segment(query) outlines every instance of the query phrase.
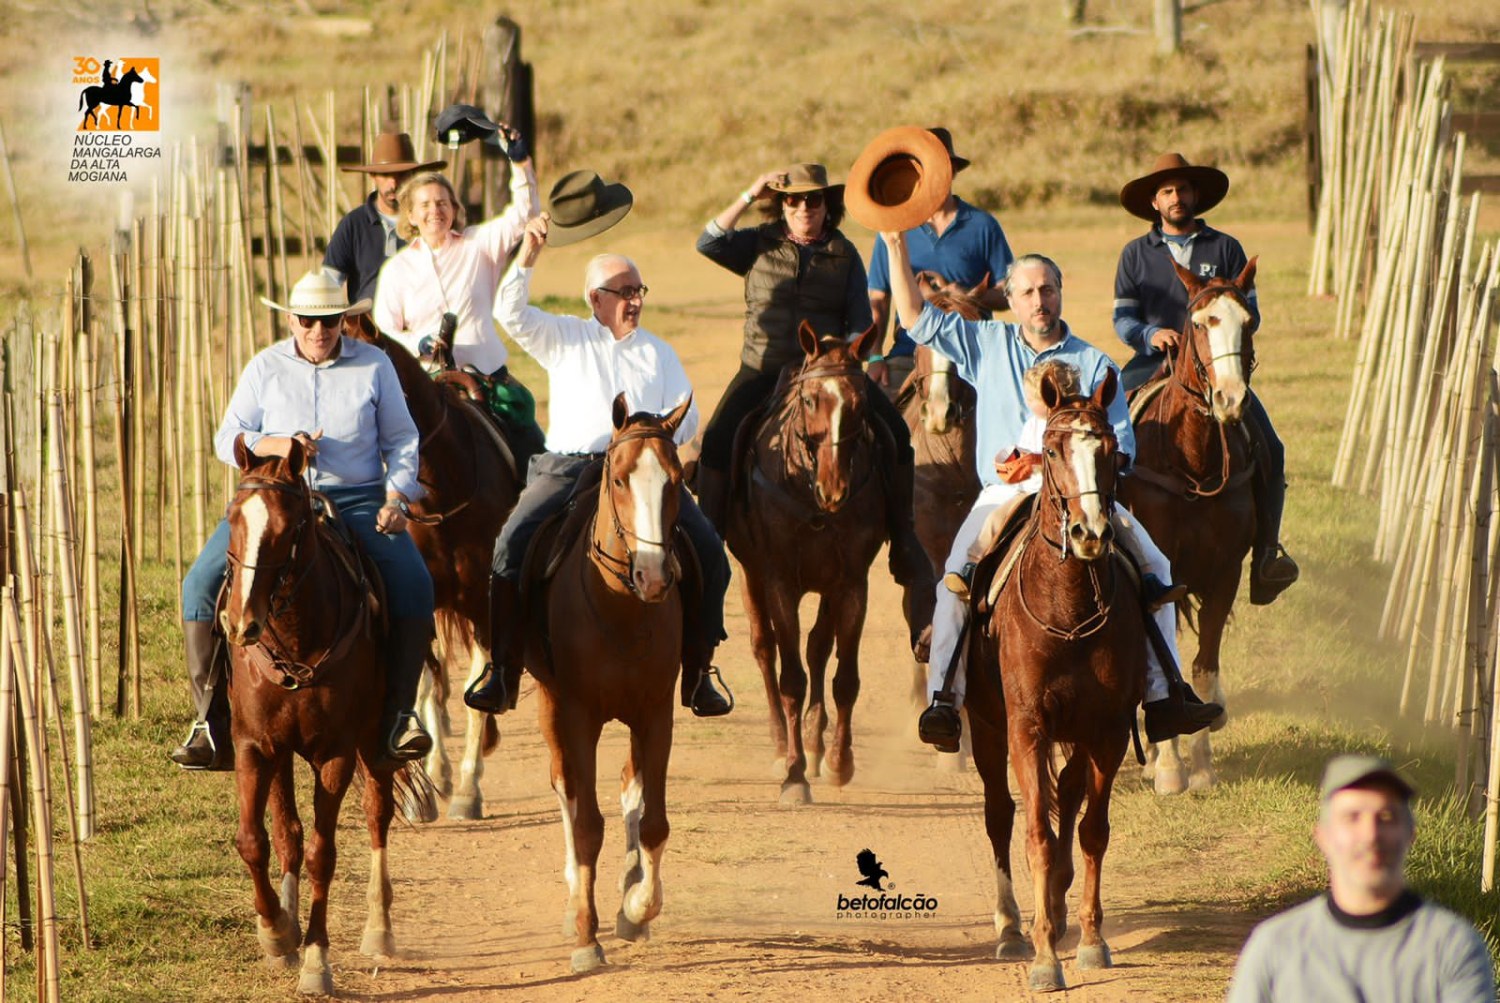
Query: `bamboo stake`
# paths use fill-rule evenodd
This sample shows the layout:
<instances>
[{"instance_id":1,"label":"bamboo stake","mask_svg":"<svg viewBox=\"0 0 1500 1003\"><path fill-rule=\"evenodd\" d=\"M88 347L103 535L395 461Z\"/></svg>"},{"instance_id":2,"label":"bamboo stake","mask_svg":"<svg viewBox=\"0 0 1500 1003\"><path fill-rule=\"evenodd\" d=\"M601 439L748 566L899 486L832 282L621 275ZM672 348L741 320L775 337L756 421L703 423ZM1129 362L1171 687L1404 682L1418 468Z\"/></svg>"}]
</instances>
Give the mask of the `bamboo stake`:
<instances>
[{"instance_id":1,"label":"bamboo stake","mask_svg":"<svg viewBox=\"0 0 1500 1003\"><path fill-rule=\"evenodd\" d=\"M98 494L94 437L96 433L94 400L96 377L93 363L92 336L87 336L80 340L80 358L79 368L82 378L80 404L81 426L80 443L83 461L84 485L84 599L87 609L87 647L90 706L95 715L102 714L102 650L101 637L98 536Z\"/></svg>"},{"instance_id":2,"label":"bamboo stake","mask_svg":"<svg viewBox=\"0 0 1500 1003\"><path fill-rule=\"evenodd\" d=\"M273 109L267 104L266 112L267 146L268 153L267 182L270 192L272 227L275 233L277 262L282 291L291 289L286 258L285 220L279 166L279 159Z\"/></svg>"},{"instance_id":3,"label":"bamboo stake","mask_svg":"<svg viewBox=\"0 0 1500 1003\"><path fill-rule=\"evenodd\" d=\"M5 911L5 887L6 869L3 865L6 855L9 828L10 780L14 764L12 735L14 723L15 679L17 662L12 652L12 643L17 629L11 616L0 613L0 928L4 927ZM0 610L9 610L15 601L8 576L0 589ZM0 938L0 999L5 999L5 962L4 955L5 939ZM5 528L0 522L0 533ZM24 889L18 891L24 896Z\"/></svg>"},{"instance_id":4,"label":"bamboo stake","mask_svg":"<svg viewBox=\"0 0 1500 1003\"><path fill-rule=\"evenodd\" d=\"M94 793L90 731L90 692L85 671L78 589L74 568L75 564L73 526L66 470L61 450L55 444L52 454L52 488L65 637L68 659L70 693L73 705L75 758L77 769L78 816L77 835L80 840L89 840L94 832ZM49 408L55 436L59 439L64 428L60 395L54 394Z\"/></svg>"}]
</instances>

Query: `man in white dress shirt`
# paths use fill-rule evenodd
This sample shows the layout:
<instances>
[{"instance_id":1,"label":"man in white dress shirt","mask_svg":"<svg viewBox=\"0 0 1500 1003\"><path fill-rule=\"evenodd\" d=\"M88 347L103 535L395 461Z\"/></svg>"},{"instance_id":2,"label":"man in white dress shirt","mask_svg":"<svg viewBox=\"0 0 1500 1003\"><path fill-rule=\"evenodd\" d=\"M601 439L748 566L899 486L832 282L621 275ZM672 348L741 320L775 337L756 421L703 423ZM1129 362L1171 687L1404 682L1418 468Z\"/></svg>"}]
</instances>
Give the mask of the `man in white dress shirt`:
<instances>
[{"instance_id":1,"label":"man in white dress shirt","mask_svg":"<svg viewBox=\"0 0 1500 1003\"><path fill-rule=\"evenodd\" d=\"M526 486L496 541L491 578L491 665L465 693L465 702L472 708L497 714L508 705L503 666L517 663L520 570L527 545L541 523L567 503L581 475L600 462L613 432L611 408L615 396L623 392L630 410L664 413L692 396L691 384L673 348L638 324L647 289L633 261L618 255L598 255L587 265L583 295L594 315L589 319L551 314L529 305L529 284L535 263L546 241L551 220L546 214L528 222L517 261L499 285L494 318L548 373L550 400L546 451L530 459ZM702 594L688 605L697 608L697 623L688 623L684 643L683 701L698 717L727 714L732 704L713 687L711 656L723 634L723 599L729 583L729 567L720 538L684 488L677 521L691 541L702 566ZM678 445L690 440L698 428L699 414L695 403L674 435Z\"/></svg>"}]
</instances>

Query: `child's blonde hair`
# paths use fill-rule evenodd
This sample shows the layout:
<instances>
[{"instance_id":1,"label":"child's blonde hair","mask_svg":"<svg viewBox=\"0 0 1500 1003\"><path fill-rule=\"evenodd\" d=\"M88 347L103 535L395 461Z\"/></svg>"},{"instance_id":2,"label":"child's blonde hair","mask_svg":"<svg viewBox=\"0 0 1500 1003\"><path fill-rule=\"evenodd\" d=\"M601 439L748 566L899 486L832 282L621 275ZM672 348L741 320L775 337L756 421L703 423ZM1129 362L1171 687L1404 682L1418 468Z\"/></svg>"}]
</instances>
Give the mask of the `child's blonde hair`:
<instances>
[{"instance_id":1,"label":"child's blonde hair","mask_svg":"<svg viewBox=\"0 0 1500 1003\"><path fill-rule=\"evenodd\" d=\"M1076 395L1080 393L1080 373L1078 368L1069 363L1056 359L1041 361L1024 372L1023 377L1023 388L1032 395L1040 397L1040 389L1044 378L1050 374L1058 389L1065 395Z\"/></svg>"}]
</instances>

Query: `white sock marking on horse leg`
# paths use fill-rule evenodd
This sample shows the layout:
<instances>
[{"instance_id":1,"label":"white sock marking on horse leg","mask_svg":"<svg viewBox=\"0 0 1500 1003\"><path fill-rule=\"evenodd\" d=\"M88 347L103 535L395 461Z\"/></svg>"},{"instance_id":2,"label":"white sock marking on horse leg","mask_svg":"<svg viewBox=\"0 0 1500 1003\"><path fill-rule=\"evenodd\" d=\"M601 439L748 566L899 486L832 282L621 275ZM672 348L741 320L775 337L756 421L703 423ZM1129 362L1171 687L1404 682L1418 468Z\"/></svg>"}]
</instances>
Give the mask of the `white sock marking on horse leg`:
<instances>
[{"instance_id":1,"label":"white sock marking on horse leg","mask_svg":"<svg viewBox=\"0 0 1500 1003\"><path fill-rule=\"evenodd\" d=\"M1011 879L996 862L994 869L996 888L995 905L993 918L997 936L1003 939L1008 932L1019 936L1021 932L1021 918Z\"/></svg>"},{"instance_id":2,"label":"white sock marking on horse leg","mask_svg":"<svg viewBox=\"0 0 1500 1003\"><path fill-rule=\"evenodd\" d=\"M299 876L288 872L283 874L279 899L282 908L296 923L299 913Z\"/></svg>"},{"instance_id":3,"label":"white sock marking on horse leg","mask_svg":"<svg viewBox=\"0 0 1500 1003\"><path fill-rule=\"evenodd\" d=\"M564 834L565 852L564 875L569 887L571 898L576 899L579 882L579 876L574 833L574 821L576 817L577 804L576 799L569 799L565 795L560 782L554 782L554 791L559 801Z\"/></svg>"},{"instance_id":4,"label":"white sock marking on horse leg","mask_svg":"<svg viewBox=\"0 0 1500 1003\"><path fill-rule=\"evenodd\" d=\"M248 603L254 580L255 568L259 563L259 557L269 523L269 511L263 498L257 493L253 493L240 505L240 512L245 524L245 548L242 560L247 567L241 568L235 576L234 585L237 607L243 611Z\"/></svg>"},{"instance_id":5,"label":"white sock marking on horse leg","mask_svg":"<svg viewBox=\"0 0 1500 1003\"><path fill-rule=\"evenodd\" d=\"M621 797L622 814L626 832L626 854L639 849L640 845L639 829L643 806L643 787L639 774L635 774L622 790Z\"/></svg>"},{"instance_id":6,"label":"white sock marking on horse leg","mask_svg":"<svg viewBox=\"0 0 1500 1003\"><path fill-rule=\"evenodd\" d=\"M385 847L371 850L370 874L367 890L367 904L369 909L366 928L366 934L373 930L389 932L390 928L390 918L387 904L390 897L390 885L386 852Z\"/></svg>"},{"instance_id":7,"label":"white sock marking on horse leg","mask_svg":"<svg viewBox=\"0 0 1500 1003\"><path fill-rule=\"evenodd\" d=\"M660 913L664 896L661 874L661 863L666 845L665 841L654 848L645 848L641 856L642 880L628 891L622 907L627 918L633 923L644 924L655 918Z\"/></svg>"},{"instance_id":8,"label":"white sock marking on horse leg","mask_svg":"<svg viewBox=\"0 0 1500 1003\"><path fill-rule=\"evenodd\" d=\"M455 797L477 799L481 797L479 783L484 771L482 748L487 715L466 707L466 730L463 756L461 761L459 781L455 789ZM464 684L465 689L480 677L487 659L487 653L477 641L471 651L470 669Z\"/></svg>"}]
</instances>

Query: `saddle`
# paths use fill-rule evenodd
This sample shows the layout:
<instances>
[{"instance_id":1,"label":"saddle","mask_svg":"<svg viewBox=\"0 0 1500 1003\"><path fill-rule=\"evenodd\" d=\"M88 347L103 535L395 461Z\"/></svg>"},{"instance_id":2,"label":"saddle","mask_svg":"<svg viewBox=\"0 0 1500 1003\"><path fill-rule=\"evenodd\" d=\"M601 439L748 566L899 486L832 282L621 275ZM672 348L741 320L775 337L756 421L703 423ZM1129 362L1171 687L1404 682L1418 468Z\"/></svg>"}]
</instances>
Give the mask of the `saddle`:
<instances>
[{"instance_id":1,"label":"saddle","mask_svg":"<svg viewBox=\"0 0 1500 1003\"><path fill-rule=\"evenodd\" d=\"M1202 497L1201 487L1175 468L1162 472L1141 464L1138 457L1132 468L1133 475L1167 492L1191 500ZM1162 393L1170 382L1170 367L1165 360L1148 381L1127 394L1130 420L1138 435L1141 422L1146 410ZM1260 466L1256 458L1256 445L1246 424L1242 422L1231 432L1225 429L1225 434L1238 435L1248 451L1249 461L1245 467L1231 475L1226 483L1211 494L1239 486L1257 475Z\"/></svg>"},{"instance_id":2,"label":"saddle","mask_svg":"<svg viewBox=\"0 0 1500 1003\"><path fill-rule=\"evenodd\" d=\"M434 375L434 381L446 387L457 399L471 408L485 420L480 424L490 434L502 457L504 464L518 483L524 483L526 471L520 468L510 438L513 433L508 413L495 410L493 391L498 382L473 370L456 370L448 369Z\"/></svg>"}]
</instances>

